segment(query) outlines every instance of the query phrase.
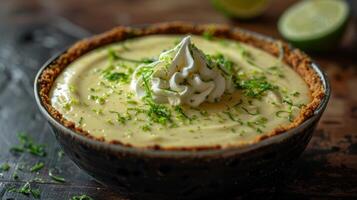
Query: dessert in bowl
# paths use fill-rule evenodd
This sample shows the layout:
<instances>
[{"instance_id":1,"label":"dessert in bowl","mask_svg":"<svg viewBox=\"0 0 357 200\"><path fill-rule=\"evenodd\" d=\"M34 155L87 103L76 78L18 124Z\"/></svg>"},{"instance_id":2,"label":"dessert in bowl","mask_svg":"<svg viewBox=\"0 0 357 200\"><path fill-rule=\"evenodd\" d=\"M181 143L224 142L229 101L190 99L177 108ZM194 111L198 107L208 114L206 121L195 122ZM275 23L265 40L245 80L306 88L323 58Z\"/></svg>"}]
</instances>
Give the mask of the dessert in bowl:
<instances>
[{"instance_id":1,"label":"dessert in bowl","mask_svg":"<svg viewBox=\"0 0 357 200\"><path fill-rule=\"evenodd\" d=\"M35 94L41 110L49 121L57 138L67 154L73 159L76 164L101 182L116 189L123 194L144 197L168 197L193 198L220 192L231 186L236 187L250 183L269 174L284 163L291 161L304 150L319 119L327 103L329 95L329 86L324 75L308 56L282 42L235 28L217 25L197 25L186 23L164 23L141 28L119 27L108 32L77 43L44 66L40 71L35 82Z\"/></svg>"}]
</instances>

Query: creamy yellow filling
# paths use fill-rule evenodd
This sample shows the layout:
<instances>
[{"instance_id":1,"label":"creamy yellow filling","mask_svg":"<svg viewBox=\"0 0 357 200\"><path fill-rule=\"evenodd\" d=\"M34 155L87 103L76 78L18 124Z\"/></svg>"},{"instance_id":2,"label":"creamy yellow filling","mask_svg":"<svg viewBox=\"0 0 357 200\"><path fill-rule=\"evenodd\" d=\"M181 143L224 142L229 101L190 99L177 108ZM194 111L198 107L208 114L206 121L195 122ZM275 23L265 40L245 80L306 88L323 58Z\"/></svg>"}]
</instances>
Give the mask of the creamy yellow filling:
<instances>
[{"instance_id":1,"label":"creamy yellow filling","mask_svg":"<svg viewBox=\"0 0 357 200\"><path fill-rule=\"evenodd\" d=\"M163 123L159 120L153 121L148 114L150 109L146 102L137 98L130 88L131 75L136 68L143 61L154 58L164 50L173 48L184 36L160 35L154 35L137 38L117 43L94 50L82 56L67 67L56 80L51 92L51 104L63 114L66 119L74 122L95 137L103 137L108 141L114 140L140 147L155 145L166 147L194 147L200 146L244 144L250 143L258 136L263 135L282 125L289 124L294 117L298 114L302 106L308 104L311 100L310 92L306 84L301 77L288 66L275 57L261 50L245 44L233 41L217 39L211 40L196 36L192 36L192 42L207 55L221 55L233 63L234 75L238 77L241 82L233 94L225 93L219 102L210 103L205 101L198 107L192 108L188 106L173 107L167 104L162 104L169 112L171 118ZM261 83L268 83L269 88L255 96L251 94L247 84L254 77L252 84L256 83L263 88L267 85L259 85Z\"/></svg>"}]
</instances>

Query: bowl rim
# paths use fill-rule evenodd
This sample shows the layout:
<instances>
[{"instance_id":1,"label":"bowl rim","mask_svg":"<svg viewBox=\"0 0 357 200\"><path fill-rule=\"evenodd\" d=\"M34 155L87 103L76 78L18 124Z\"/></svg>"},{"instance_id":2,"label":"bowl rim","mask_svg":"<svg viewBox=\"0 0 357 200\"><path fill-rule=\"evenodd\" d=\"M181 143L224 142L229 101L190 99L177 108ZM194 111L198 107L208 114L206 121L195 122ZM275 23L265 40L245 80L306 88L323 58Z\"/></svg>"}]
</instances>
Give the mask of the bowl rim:
<instances>
[{"instance_id":1,"label":"bowl rim","mask_svg":"<svg viewBox=\"0 0 357 200\"><path fill-rule=\"evenodd\" d=\"M297 126L279 134L257 142L248 145L227 147L227 148L194 150L179 150L175 149L171 150L163 149L158 149L138 148L134 146L129 146L121 144L114 144L93 139L78 133L62 124L53 117L44 106L39 93L39 79L45 69L49 66L68 50L66 47L65 49L56 54L46 61L38 71L34 81L34 91L36 103L41 113L45 116L46 120L60 129L63 133L68 133L73 137L98 149L110 150L114 152L121 153L125 152L138 155L168 157L191 157L214 156L218 156L236 154L241 154L282 141L299 133L311 124L318 120L327 106L331 93L331 87L327 75L315 61L311 59L311 64L310 66L319 78L323 87L324 95L318 106L310 117ZM232 29L251 35L260 39L272 42L277 42L278 40L272 37L237 27L233 27ZM289 45L290 50L298 49Z\"/></svg>"}]
</instances>

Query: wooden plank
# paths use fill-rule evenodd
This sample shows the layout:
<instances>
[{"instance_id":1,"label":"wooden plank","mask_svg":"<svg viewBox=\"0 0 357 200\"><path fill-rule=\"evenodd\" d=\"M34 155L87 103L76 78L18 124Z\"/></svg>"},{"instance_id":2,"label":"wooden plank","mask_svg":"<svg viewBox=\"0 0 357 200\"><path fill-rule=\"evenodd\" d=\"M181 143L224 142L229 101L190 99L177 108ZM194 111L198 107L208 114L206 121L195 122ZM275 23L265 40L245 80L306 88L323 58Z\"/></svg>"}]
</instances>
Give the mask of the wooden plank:
<instances>
[{"instance_id":1,"label":"wooden plank","mask_svg":"<svg viewBox=\"0 0 357 200\"><path fill-rule=\"evenodd\" d=\"M35 104L32 89L33 79L38 69L49 57L78 39L90 35L89 30L93 32L101 32L119 24L139 24L155 22L165 20L188 20L198 22L211 22L228 23L278 37L276 27L276 21L282 11L295 1L281 1L270 8L263 17L252 22L229 21L213 9L205 0L195 1L162 1L158 0L146 1L112 1L104 3L97 0L85 1L81 0L77 1L64 0L60 1L39 1L4 0L0 8L0 164L6 162L10 164L10 170L1 174L0 179L0 198L5 199L31 199L23 195L5 191L9 186L20 186L31 180L38 178L42 179L43 183L34 183L33 187L41 189L42 199L69 199L72 195L87 194L97 199L122 199L119 195L99 184L77 167L66 156L58 158L59 147ZM258 198L264 196L265 199L285 198L294 199L311 199L357 198L357 88L356 36L355 21L352 21L342 46L334 51L324 54L316 54L312 55L327 73L331 81L333 93L328 107L305 153L281 176L264 186L256 188L236 198L241 199ZM18 142L16 134L24 130L38 142L46 144L47 157L39 158L28 154L14 155L9 152L9 148ZM66 179L65 183L54 182L48 175L48 171L54 168L58 169L60 174ZM31 173L28 168L39 161L44 162L46 166L37 173ZM18 181L12 178L16 170L19 176ZM22 171L15 169L23 165L28 166ZM196 11L187 13L191 9Z\"/></svg>"}]
</instances>

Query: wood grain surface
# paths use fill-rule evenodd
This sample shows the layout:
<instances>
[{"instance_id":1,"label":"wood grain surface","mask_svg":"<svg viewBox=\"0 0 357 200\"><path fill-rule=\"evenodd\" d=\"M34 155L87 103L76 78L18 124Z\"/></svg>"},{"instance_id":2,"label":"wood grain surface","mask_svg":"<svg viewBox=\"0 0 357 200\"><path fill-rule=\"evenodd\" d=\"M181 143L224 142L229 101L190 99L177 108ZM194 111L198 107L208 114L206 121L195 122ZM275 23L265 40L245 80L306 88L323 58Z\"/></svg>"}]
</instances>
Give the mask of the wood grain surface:
<instances>
[{"instance_id":1,"label":"wood grain surface","mask_svg":"<svg viewBox=\"0 0 357 200\"><path fill-rule=\"evenodd\" d=\"M226 23L280 38L276 26L277 19L286 8L295 1L275 0L263 16L255 20L244 22L228 19L213 9L207 0L124 0L120 1L110 0L60 0L0 0L0 165L7 162L10 166L10 170L0 172L0 199L31 199L33 197L7 191L12 187L19 187L36 178L43 180L38 183L32 182L30 187L41 189L41 199L61 200L68 199L75 195L86 194L96 199L123 199L117 194L96 182L65 156L59 156L60 148L36 106L33 93L33 80L37 71L46 60L78 39L104 31L118 25L137 25L157 22L178 20L200 22ZM357 199L357 46L357 29L356 16L350 20L348 29L340 46L330 52L311 55L328 74L332 87L331 100L307 149L299 159L280 177L265 186L255 188L235 198L240 199L260 198L265 199ZM17 132L26 132L38 143L46 144L47 157L37 157L27 153L18 154L10 153L9 149L18 143ZM48 172L53 169L67 180L63 183L55 182L48 176ZM40 161L46 164L39 172L30 172L30 167ZM15 172L19 175L17 181L13 177Z\"/></svg>"}]
</instances>

